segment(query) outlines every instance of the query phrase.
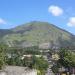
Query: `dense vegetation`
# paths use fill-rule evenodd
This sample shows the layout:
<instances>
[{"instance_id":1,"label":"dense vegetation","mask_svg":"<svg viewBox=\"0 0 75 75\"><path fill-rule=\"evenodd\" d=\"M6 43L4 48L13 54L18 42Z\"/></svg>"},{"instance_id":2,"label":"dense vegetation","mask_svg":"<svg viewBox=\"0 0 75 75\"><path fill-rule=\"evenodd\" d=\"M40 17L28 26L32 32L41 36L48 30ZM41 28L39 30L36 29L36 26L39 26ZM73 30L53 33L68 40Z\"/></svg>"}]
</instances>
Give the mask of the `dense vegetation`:
<instances>
[{"instance_id":1,"label":"dense vegetation","mask_svg":"<svg viewBox=\"0 0 75 75\"><path fill-rule=\"evenodd\" d=\"M44 75L49 65L47 60L44 60L46 59L42 56L46 54L45 53L40 51L37 46L36 48L35 46L33 47L29 47L21 49L22 48L10 48L5 45L0 45L0 69L3 69L4 66L7 65L19 66L28 67L32 69L32 68L37 69L38 73L38 75ZM52 68L53 72L55 73L59 72L59 68L64 67L64 68L68 68L75 67L75 52L71 51L71 50L62 49L58 52L57 52L59 56L59 59L57 60L53 60L54 64L55 63ZM55 53L55 51L51 50L50 49L48 53L51 55L53 53ZM39 56L36 56L37 55Z\"/></svg>"},{"instance_id":2,"label":"dense vegetation","mask_svg":"<svg viewBox=\"0 0 75 75\"><path fill-rule=\"evenodd\" d=\"M72 68L75 68L75 52L70 50L62 49L61 49L58 54L59 54L60 59L56 61L57 62L53 65L52 69L54 73L59 73L60 71L59 69L61 68L61 73L62 71L62 67L67 71L69 72L70 68L72 71Z\"/></svg>"},{"instance_id":3,"label":"dense vegetation","mask_svg":"<svg viewBox=\"0 0 75 75\"><path fill-rule=\"evenodd\" d=\"M73 51L63 49L62 51L61 49L59 56L60 54L60 60L59 61L63 66L68 67L75 67L75 52L71 52Z\"/></svg>"},{"instance_id":4,"label":"dense vegetation","mask_svg":"<svg viewBox=\"0 0 75 75\"><path fill-rule=\"evenodd\" d=\"M42 56L40 51L38 51L36 47L31 47L22 49L16 48L9 48L4 45L0 45L0 69L2 69L4 65L9 65L16 66L20 66L27 67L31 69L33 68L38 70L38 72L39 70L38 75L44 75L46 70L47 70L48 66L48 62L45 60L44 60L43 56ZM39 57L38 57L34 55L39 55ZM29 55L30 56L25 56L25 55Z\"/></svg>"},{"instance_id":5,"label":"dense vegetation","mask_svg":"<svg viewBox=\"0 0 75 75\"><path fill-rule=\"evenodd\" d=\"M5 64L6 60L5 62L6 58L6 52L5 54L6 50L6 45L0 45L0 70L3 68L6 63Z\"/></svg>"}]
</instances>

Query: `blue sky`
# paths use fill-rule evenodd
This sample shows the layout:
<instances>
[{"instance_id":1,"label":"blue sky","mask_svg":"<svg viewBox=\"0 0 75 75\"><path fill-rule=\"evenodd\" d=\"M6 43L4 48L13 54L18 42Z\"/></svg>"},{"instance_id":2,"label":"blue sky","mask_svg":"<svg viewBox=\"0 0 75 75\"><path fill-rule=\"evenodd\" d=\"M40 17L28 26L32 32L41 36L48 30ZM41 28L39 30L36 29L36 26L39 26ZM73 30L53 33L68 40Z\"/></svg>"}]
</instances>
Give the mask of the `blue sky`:
<instances>
[{"instance_id":1,"label":"blue sky","mask_svg":"<svg viewBox=\"0 0 75 75\"><path fill-rule=\"evenodd\" d=\"M70 32L74 34L75 34L75 0L0 0L0 29L6 29L14 27L18 25L20 25L24 23L26 23L32 21L44 21L54 24L59 27L65 29Z\"/></svg>"}]
</instances>

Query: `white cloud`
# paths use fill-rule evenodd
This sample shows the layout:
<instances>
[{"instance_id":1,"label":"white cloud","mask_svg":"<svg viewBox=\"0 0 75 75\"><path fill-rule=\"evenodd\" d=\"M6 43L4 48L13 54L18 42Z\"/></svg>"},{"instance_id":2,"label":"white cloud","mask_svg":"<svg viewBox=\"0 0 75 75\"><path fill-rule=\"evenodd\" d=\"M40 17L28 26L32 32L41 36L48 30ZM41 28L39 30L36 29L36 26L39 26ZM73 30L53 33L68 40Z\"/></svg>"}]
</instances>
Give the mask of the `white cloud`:
<instances>
[{"instance_id":1,"label":"white cloud","mask_svg":"<svg viewBox=\"0 0 75 75\"><path fill-rule=\"evenodd\" d=\"M1 18L0 19L0 24L6 24L6 21Z\"/></svg>"},{"instance_id":2,"label":"white cloud","mask_svg":"<svg viewBox=\"0 0 75 75\"><path fill-rule=\"evenodd\" d=\"M69 22L66 24L71 27L75 27L75 17L71 17L70 19L69 17Z\"/></svg>"},{"instance_id":3,"label":"white cloud","mask_svg":"<svg viewBox=\"0 0 75 75\"><path fill-rule=\"evenodd\" d=\"M57 6L53 5L49 7L48 11L51 13L53 14L51 15L58 16L59 16L63 14L63 9Z\"/></svg>"}]
</instances>

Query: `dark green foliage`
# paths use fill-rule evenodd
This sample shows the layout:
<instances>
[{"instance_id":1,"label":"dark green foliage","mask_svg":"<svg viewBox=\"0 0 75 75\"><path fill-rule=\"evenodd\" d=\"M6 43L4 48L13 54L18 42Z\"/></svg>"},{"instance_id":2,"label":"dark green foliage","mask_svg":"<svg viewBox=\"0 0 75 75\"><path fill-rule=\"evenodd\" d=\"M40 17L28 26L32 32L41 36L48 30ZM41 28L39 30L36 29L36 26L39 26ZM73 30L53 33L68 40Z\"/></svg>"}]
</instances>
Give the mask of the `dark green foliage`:
<instances>
[{"instance_id":1,"label":"dark green foliage","mask_svg":"<svg viewBox=\"0 0 75 75\"><path fill-rule=\"evenodd\" d=\"M39 49L34 47L33 49L33 47L29 47L29 48L20 49L16 48L8 48L6 51L7 56L6 57L6 61L7 65L21 66L25 67L29 67L31 70L33 68L39 70L40 71L40 75L45 75L45 73L48 67L48 62L45 60L44 59L41 54L39 50L37 50ZM24 57L22 60L23 55L33 55L30 57ZM38 54L42 56L41 57L37 57L34 55L38 55Z\"/></svg>"},{"instance_id":2,"label":"dark green foliage","mask_svg":"<svg viewBox=\"0 0 75 75\"><path fill-rule=\"evenodd\" d=\"M73 51L63 49L62 51L61 49L59 56L60 54L60 58L59 61L63 66L68 67L75 67L75 52L71 52Z\"/></svg>"},{"instance_id":3,"label":"dark green foliage","mask_svg":"<svg viewBox=\"0 0 75 75\"><path fill-rule=\"evenodd\" d=\"M0 47L0 71L2 69L5 64L6 58L6 54L5 54L7 46L6 48L6 45L1 44Z\"/></svg>"},{"instance_id":4,"label":"dark green foliage","mask_svg":"<svg viewBox=\"0 0 75 75\"><path fill-rule=\"evenodd\" d=\"M40 51L35 48L36 47L32 48L34 47L30 47L28 48L21 49L13 48L9 48L6 53L7 53L7 59L6 63L9 65L23 66L27 66L31 68L36 68L41 69L45 68L45 70L48 66L47 60L46 62L42 56L41 58L39 57L34 56L39 54L40 55L41 55ZM22 55L29 55L29 54L33 56L31 57L27 58L29 57L24 57L24 59L20 59L24 56ZM38 67L36 67L37 64ZM36 49L36 50L35 51L35 49Z\"/></svg>"},{"instance_id":5,"label":"dark green foliage","mask_svg":"<svg viewBox=\"0 0 75 75\"><path fill-rule=\"evenodd\" d=\"M38 58L34 56L33 57L33 61L32 65L33 63L33 68L34 68L40 71L41 75L45 75L45 73L49 65L47 61L43 59L45 58L42 57Z\"/></svg>"},{"instance_id":6,"label":"dark green foliage","mask_svg":"<svg viewBox=\"0 0 75 75\"><path fill-rule=\"evenodd\" d=\"M55 65L53 65L52 69L54 73L58 73L59 72L59 69L62 69L62 66L63 68L67 68L68 70L69 68L75 67L75 52L66 49L62 49L59 52L60 59L56 61ZM62 70L61 71L62 71Z\"/></svg>"},{"instance_id":7,"label":"dark green foliage","mask_svg":"<svg viewBox=\"0 0 75 75\"><path fill-rule=\"evenodd\" d=\"M51 66L53 67L51 68L53 72L54 73L58 73L58 69L59 69L57 65L53 65L55 66Z\"/></svg>"}]
</instances>

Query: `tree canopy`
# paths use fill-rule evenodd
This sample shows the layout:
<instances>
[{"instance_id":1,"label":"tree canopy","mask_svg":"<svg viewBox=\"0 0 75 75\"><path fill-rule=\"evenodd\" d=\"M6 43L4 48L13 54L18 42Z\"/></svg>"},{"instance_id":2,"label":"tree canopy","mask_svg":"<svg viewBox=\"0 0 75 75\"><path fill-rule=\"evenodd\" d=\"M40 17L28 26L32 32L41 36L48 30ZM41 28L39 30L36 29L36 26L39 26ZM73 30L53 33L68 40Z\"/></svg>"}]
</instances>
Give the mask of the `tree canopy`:
<instances>
[{"instance_id":1,"label":"tree canopy","mask_svg":"<svg viewBox=\"0 0 75 75\"><path fill-rule=\"evenodd\" d=\"M62 65L66 67L75 67L75 53L69 50L66 50L64 49L60 51L60 60L59 60Z\"/></svg>"}]
</instances>

